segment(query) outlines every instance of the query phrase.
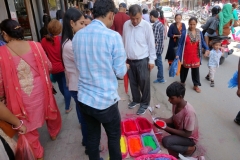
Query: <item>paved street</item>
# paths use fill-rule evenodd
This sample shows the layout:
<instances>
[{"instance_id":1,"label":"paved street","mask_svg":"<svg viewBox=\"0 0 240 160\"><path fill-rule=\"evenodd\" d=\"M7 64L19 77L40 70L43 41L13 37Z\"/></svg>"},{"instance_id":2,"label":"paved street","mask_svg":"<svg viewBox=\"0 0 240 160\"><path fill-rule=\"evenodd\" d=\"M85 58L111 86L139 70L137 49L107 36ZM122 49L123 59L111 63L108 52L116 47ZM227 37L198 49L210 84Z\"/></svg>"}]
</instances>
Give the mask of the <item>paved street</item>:
<instances>
[{"instance_id":1,"label":"paved street","mask_svg":"<svg viewBox=\"0 0 240 160\"><path fill-rule=\"evenodd\" d=\"M239 149L240 147L240 126L236 125L233 120L240 109L239 104L240 100L236 95L236 89L227 89L227 83L237 69L238 57L240 54L236 52L237 43L233 42L229 47L235 49L234 55L229 56L224 63L217 69L215 81L215 87L211 88L208 81L204 80L208 72L207 59L203 59L200 69L200 77L202 85L201 88L202 92L200 94L195 92L192 88L193 86L191 79L191 74L189 74L186 84L186 94L185 99L193 105L197 113L200 129L200 141L195 155L205 155L206 160L232 160L239 159L240 155ZM62 126L62 130L56 141L51 141L45 126L40 129L41 142L45 150L45 160L83 160L88 159L84 152L84 148L81 144L81 136L80 129L75 111L75 109L68 114L64 114L64 105L63 98L59 91L56 97L60 109L61 109L63 125ZM168 73L168 66L167 61L164 64L164 73L167 83L165 84L155 84L151 83L151 89L152 94L151 105L154 109L154 114L164 117L169 117L171 114L171 106L165 93L167 85L175 81L179 81L179 77L169 78ZM119 102L119 106L122 118L131 117L135 116L136 110L131 110L127 109L128 100L132 97L125 94L123 88L123 81L119 81L119 93L121 97L121 101ZM101 154L104 159L108 160L107 145L107 140L106 135L103 130L101 143L105 149ZM156 66L151 73L151 82L152 82L156 79L157 71ZM161 104L161 108L157 110L154 106L157 104ZM148 111L144 116L150 119L150 115ZM163 54L163 59L165 58L166 48ZM165 45L166 47L168 45L166 40ZM71 105L74 106L73 100Z\"/></svg>"}]
</instances>

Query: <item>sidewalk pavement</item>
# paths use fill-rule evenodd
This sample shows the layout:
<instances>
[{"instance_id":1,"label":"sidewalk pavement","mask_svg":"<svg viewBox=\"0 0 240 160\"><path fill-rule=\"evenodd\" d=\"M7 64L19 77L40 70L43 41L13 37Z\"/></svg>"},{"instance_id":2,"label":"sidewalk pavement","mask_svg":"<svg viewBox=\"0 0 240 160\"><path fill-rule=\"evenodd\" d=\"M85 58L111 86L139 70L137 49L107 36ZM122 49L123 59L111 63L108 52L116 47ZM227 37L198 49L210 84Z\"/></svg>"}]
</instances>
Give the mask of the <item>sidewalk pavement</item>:
<instances>
[{"instance_id":1,"label":"sidewalk pavement","mask_svg":"<svg viewBox=\"0 0 240 160\"><path fill-rule=\"evenodd\" d=\"M61 94L56 84L54 84L55 88L57 91L56 100L62 116L62 129L56 140L52 141L48 133L46 125L39 129L40 137L40 141L44 148L44 160L88 160L88 156L85 153L85 147L82 146L82 137L79 123L78 122L75 105L75 104L72 98L71 105L73 109L69 114L65 114L65 109L63 96ZM122 120L126 118L133 118L138 116L136 114L138 107L130 110L127 106L131 98L131 91L127 94L125 93L124 88L123 81L119 79L119 87L118 91L121 99L119 102L119 108ZM158 98L160 93L158 93L151 85L151 105L150 105L153 109L152 115L155 116L167 117L171 115L170 111L166 105L166 101ZM107 137L104 129L102 127L101 144L105 149L101 152L101 156L105 160L109 159L107 143ZM146 113L141 116L147 118L152 123L151 113L147 110ZM161 107L158 110L154 105L160 104ZM161 147L163 153L167 153L167 150ZM133 158L128 157L127 159L131 160Z\"/></svg>"}]
</instances>

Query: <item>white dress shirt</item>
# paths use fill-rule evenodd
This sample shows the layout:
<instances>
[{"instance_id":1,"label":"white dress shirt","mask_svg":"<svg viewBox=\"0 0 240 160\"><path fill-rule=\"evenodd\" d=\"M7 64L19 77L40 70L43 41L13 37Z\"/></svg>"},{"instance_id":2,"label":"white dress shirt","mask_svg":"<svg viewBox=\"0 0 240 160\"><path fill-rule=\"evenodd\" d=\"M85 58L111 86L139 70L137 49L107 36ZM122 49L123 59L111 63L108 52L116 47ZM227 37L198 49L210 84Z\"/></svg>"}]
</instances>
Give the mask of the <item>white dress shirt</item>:
<instances>
[{"instance_id":1,"label":"white dress shirt","mask_svg":"<svg viewBox=\"0 0 240 160\"><path fill-rule=\"evenodd\" d=\"M148 57L149 59L149 63L153 65L156 58L156 56L155 43L153 31L151 26L150 23L144 20L140 20L142 21L136 26L133 26L131 22L131 20L129 20L125 22L123 29L123 41L125 49L127 56L128 59L133 60L138 60L143 59Z\"/></svg>"}]
</instances>

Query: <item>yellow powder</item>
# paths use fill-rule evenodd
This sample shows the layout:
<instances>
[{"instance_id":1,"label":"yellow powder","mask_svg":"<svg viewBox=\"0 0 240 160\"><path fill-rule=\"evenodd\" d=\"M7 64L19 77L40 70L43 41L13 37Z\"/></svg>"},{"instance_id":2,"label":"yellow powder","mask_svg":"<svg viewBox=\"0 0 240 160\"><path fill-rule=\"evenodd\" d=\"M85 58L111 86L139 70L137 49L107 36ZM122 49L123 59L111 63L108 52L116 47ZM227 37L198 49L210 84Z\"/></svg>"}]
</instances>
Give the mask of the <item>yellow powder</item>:
<instances>
[{"instance_id":1,"label":"yellow powder","mask_svg":"<svg viewBox=\"0 0 240 160\"><path fill-rule=\"evenodd\" d=\"M126 153L127 149L126 148L125 140L123 136L121 136L120 143L121 151L122 153Z\"/></svg>"}]
</instances>

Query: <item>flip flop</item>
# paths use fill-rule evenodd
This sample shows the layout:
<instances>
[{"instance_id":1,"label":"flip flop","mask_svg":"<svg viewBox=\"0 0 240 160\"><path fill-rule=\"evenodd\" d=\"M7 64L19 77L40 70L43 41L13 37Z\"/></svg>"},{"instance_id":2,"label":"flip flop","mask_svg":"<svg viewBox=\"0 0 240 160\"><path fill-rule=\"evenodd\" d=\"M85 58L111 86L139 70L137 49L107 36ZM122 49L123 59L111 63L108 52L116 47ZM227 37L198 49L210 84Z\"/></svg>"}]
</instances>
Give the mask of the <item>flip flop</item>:
<instances>
[{"instance_id":1,"label":"flip flop","mask_svg":"<svg viewBox=\"0 0 240 160\"><path fill-rule=\"evenodd\" d=\"M71 107L67 110L65 110L66 115L67 114L72 111L73 108Z\"/></svg>"}]
</instances>

